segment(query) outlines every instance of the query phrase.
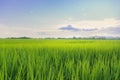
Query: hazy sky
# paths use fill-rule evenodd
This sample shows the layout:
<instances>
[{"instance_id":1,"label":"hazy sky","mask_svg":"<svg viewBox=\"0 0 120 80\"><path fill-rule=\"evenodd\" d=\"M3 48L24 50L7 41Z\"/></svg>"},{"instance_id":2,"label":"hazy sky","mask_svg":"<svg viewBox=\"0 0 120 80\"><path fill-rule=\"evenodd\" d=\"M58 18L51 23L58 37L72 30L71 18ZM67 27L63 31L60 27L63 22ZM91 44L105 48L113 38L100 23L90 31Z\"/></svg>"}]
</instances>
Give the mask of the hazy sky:
<instances>
[{"instance_id":1,"label":"hazy sky","mask_svg":"<svg viewBox=\"0 0 120 80\"><path fill-rule=\"evenodd\" d=\"M38 37L69 37L76 36L80 37L97 36L112 36L117 37L115 36L120 36L120 0L0 0L0 37L17 37L21 36Z\"/></svg>"}]
</instances>

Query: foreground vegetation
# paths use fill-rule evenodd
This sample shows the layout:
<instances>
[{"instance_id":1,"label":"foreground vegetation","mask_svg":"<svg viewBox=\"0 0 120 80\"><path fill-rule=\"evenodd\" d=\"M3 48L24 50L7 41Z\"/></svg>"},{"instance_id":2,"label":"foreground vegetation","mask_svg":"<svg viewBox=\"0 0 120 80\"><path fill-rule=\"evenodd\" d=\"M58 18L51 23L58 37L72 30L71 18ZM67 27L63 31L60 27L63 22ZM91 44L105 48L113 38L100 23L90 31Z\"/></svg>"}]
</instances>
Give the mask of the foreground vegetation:
<instances>
[{"instance_id":1,"label":"foreground vegetation","mask_svg":"<svg viewBox=\"0 0 120 80\"><path fill-rule=\"evenodd\" d=\"M66 40L62 39L50 40L45 39L41 40L33 39L1 39L0 42L0 80L119 80L120 78L120 41L118 40L80 40L70 39Z\"/></svg>"}]
</instances>

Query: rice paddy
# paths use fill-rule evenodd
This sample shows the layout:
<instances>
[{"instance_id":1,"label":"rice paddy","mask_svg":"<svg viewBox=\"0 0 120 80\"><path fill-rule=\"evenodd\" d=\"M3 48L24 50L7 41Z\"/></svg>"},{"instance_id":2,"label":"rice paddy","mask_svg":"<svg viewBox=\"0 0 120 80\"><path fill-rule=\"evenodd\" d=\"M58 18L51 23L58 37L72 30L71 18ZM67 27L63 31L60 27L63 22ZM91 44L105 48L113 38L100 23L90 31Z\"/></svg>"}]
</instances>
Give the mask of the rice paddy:
<instances>
[{"instance_id":1,"label":"rice paddy","mask_svg":"<svg viewBox=\"0 0 120 80\"><path fill-rule=\"evenodd\" d=\"M89 40L69 39L0 39L0 80L120 80L120 40Z\"/></svg>"}]
</instances>

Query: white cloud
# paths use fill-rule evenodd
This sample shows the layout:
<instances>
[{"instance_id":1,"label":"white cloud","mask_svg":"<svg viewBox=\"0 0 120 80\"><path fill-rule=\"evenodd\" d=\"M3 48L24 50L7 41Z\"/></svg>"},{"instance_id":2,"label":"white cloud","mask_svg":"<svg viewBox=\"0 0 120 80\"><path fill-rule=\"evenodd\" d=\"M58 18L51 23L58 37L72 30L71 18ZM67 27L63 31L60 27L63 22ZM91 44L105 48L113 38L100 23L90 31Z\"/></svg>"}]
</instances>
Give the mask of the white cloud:
<instances>
[{"instance_id":1,"label":"white cloud","mask_svg":"<svg viewBox=\"0 0 120 80\"><path fill-rule=\"evenodd\" d=\"M81 37L97 36L115 36L113 37L119 36L120 38L120 20L118 19L106 19L102 20L80 20L82 21L69 20L69 23L67 22L59 24L58 23L57 27L55 22L55 26L51 27L47 28L49 27L42 29L44 28L39 27L35 28L37 27L27 27L23 26L25 27L15 26L9 26L1 24L0 25L0 37L19 37L23 36L34 37L74 37L72 36ZM61 27L69 25L70 24L71 24L73 28L78 29L78 31L63 30L59 30Z\"/></svg>"},{"instance_id":2,"label":"white cloud","mask_svg":"<svg viewBox=\"0 0 120 80\"><path fill-rule=\"evenodd\" d=\"M24 27L17 27L9 26L1 24L0 25L0 37L18 37L25 36L36 37L39 35L35 36L37 34L33 33L37 31L32 28Z\"/></svg>"},{"instance_id":3,"label":"white cloud","mask_svg":"<svg viewBox=\"0 0 120 80\"><path fill-rule=\"evenodd\" d=\"M57 25L60 26L65 26L69 24L70 24L76 27L81 28L101 28L105 27L103 28L110 27L115 27L119 25L120 25L120 20L112 18L111 19L97 20L86 20L74 21L76 20L72 21L69 21L63 24Z\"/></svg>"}]
</instances>

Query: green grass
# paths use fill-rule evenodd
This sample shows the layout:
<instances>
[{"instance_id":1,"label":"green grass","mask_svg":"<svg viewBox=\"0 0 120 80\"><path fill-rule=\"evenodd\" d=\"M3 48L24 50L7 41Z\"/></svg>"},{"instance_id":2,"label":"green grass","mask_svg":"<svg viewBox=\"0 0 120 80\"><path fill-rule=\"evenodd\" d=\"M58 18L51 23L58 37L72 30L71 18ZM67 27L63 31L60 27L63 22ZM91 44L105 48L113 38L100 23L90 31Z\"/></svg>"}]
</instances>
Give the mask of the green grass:
<instances>
[{"instance_id":1,"label":"green grass","mask_svg":"<svg viewBox=\"0 0 120 80\"><path fill-rule=\"evenodd\" d=\"M0 80L119 80L120 78L120 40L89 40L61 39L52 39L54 40L43 39L0 39Z\"/></svg>"}]
</instances>

